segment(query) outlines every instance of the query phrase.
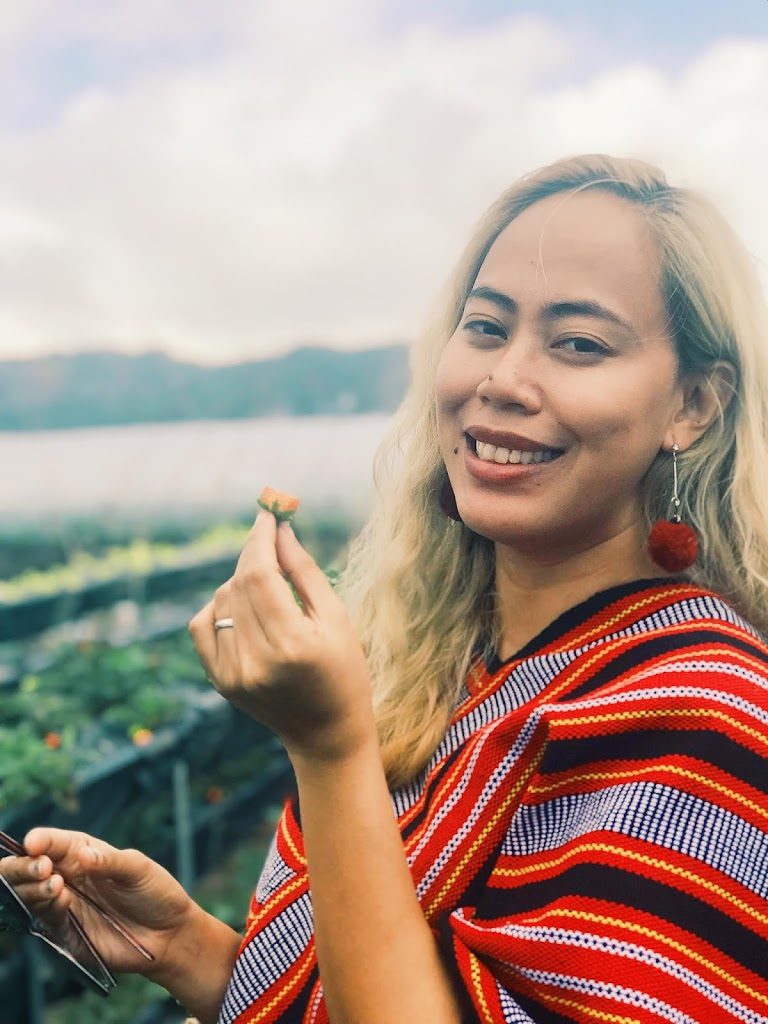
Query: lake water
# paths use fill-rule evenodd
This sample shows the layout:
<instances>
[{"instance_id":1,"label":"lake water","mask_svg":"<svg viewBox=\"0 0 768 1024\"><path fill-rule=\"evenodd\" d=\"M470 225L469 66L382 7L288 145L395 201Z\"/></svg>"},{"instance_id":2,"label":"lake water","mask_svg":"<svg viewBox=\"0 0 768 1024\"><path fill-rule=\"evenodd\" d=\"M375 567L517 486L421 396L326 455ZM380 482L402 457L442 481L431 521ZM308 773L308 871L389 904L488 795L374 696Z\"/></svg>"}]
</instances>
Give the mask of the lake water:
<instances>
[{"instance_id":1,"label":"lake water","mask_svg":"<svg viewBox=\"0 0 768 1024\"><path fill-rule=\"evenodd\" d=\"M11 520L75 514L120 515L125 513L166 512L172 515L198 511L229 511L253 507L265 483L298 494L307 505L365 513L373 496L372 464L374 453L392 420L387 414L354 416L205 421L32 432L0 432L0 519Z\"/></svg>"}]
</instances>

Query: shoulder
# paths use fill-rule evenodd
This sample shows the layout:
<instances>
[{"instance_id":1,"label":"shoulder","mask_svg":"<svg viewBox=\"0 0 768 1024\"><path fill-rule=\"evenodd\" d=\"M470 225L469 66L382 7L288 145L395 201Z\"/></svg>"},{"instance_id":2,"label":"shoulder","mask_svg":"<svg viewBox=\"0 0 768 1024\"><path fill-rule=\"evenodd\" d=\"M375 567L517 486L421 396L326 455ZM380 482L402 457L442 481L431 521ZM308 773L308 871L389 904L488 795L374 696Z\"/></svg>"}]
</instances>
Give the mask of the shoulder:
<instances>
[{"instance_id":1,"label":"shoulder","mask_svg":"<svg viewBox=\"0 0 768 1024\"><path fill-rule=\"evenodd\" d=\"M740 765L738 773L753 779L763 773L768 751L768 646L761 634L718 594L696 587L689 587L669 596L663 606L655 609L651 621L638 621L639 628L627 628L607 636L591 648L583 650L568 669L572 682L557 700L546 707L550 748L561 770L567 764L654 758L689 757L701 762Z\"/></svg>"},{"instance_id":2,"label":"shoulder","mask_svg":"<svg viewBox=\"0 0 768 1024\"><path fill-rule=\"evenodd\" d=\"M768 643L765 637L719 594L692 584L680 584L673 587L660 587L653 603L646 600L627 607L625 616L617 616L612 629L607 629L579 650L574 669L581 669L582 682L568 688L562 699L571 700L609 689L646 688L662 680L688 681L699 688L705 678L714 686L740 689L739 680L756 685L755 695L765 704L768 681Z\"/></svg>"}]
</instances>

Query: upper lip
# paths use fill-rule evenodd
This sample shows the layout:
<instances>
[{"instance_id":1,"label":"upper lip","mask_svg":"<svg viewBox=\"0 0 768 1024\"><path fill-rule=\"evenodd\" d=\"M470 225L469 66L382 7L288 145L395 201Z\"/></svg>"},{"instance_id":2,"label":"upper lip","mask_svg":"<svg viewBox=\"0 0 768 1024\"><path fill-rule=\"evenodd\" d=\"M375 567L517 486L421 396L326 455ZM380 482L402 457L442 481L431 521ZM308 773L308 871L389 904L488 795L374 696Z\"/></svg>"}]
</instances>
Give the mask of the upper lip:
<instances>
[{"instance_id":1,"label":"upper lip","mask_svg":"<svg viewBox=\"0 0 768 1024\"><path fill-rule=\"evenodd\" d=\"M496 430L488 427L472 425L465 428L465 433L475 440L511 450L536 452L545 450L562 451L562 449L513 433Z\"/></svg>"}]
</instances>

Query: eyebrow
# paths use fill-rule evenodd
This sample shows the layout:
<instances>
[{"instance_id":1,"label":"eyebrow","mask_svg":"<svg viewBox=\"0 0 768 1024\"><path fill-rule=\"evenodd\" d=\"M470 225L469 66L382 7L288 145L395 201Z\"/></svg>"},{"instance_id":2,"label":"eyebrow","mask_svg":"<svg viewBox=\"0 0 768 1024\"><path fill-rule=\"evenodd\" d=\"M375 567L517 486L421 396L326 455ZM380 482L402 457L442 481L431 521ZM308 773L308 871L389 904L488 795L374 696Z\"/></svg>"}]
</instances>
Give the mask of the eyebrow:
<instances>
[{"instance_id":1,"label":"eyebrow","mask_svg":"<svg viewBox=\"0 0 768 1024\"><path fill-rule=\"evenodd\" d=\"M560 319L572 316L581 316L603 320L613 323L636 336L635 330L631 324L617 313L594 300L586 299L553 302L544 307L542 316L546 319ZM518 303L508 295L490 287L482 286L471 290L467 298L467 302L474 298L489 301L511 314L517 314L519 310Z\"/></svg>"}]
</instances>

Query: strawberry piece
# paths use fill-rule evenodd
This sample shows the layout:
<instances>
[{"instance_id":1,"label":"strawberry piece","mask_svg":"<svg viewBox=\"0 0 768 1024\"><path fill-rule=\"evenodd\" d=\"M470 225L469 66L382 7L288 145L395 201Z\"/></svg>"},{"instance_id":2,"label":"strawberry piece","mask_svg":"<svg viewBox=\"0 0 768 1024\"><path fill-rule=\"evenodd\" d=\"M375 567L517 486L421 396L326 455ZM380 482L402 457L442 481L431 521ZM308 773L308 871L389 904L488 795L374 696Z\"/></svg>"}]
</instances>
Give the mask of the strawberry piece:
<instances>
[{"instance_id":1,"label":"strawberry piece","mask_svg":"<svg viewBox=\"0 0 768 1024\"><path fill-rule=\"evenodd\" d=\"M267 486L263 489L257 503L264 509L273 513L278 522L289 521L293 516L299 505L299 499L288 493Z\"/></svg>"}]
</instances>

